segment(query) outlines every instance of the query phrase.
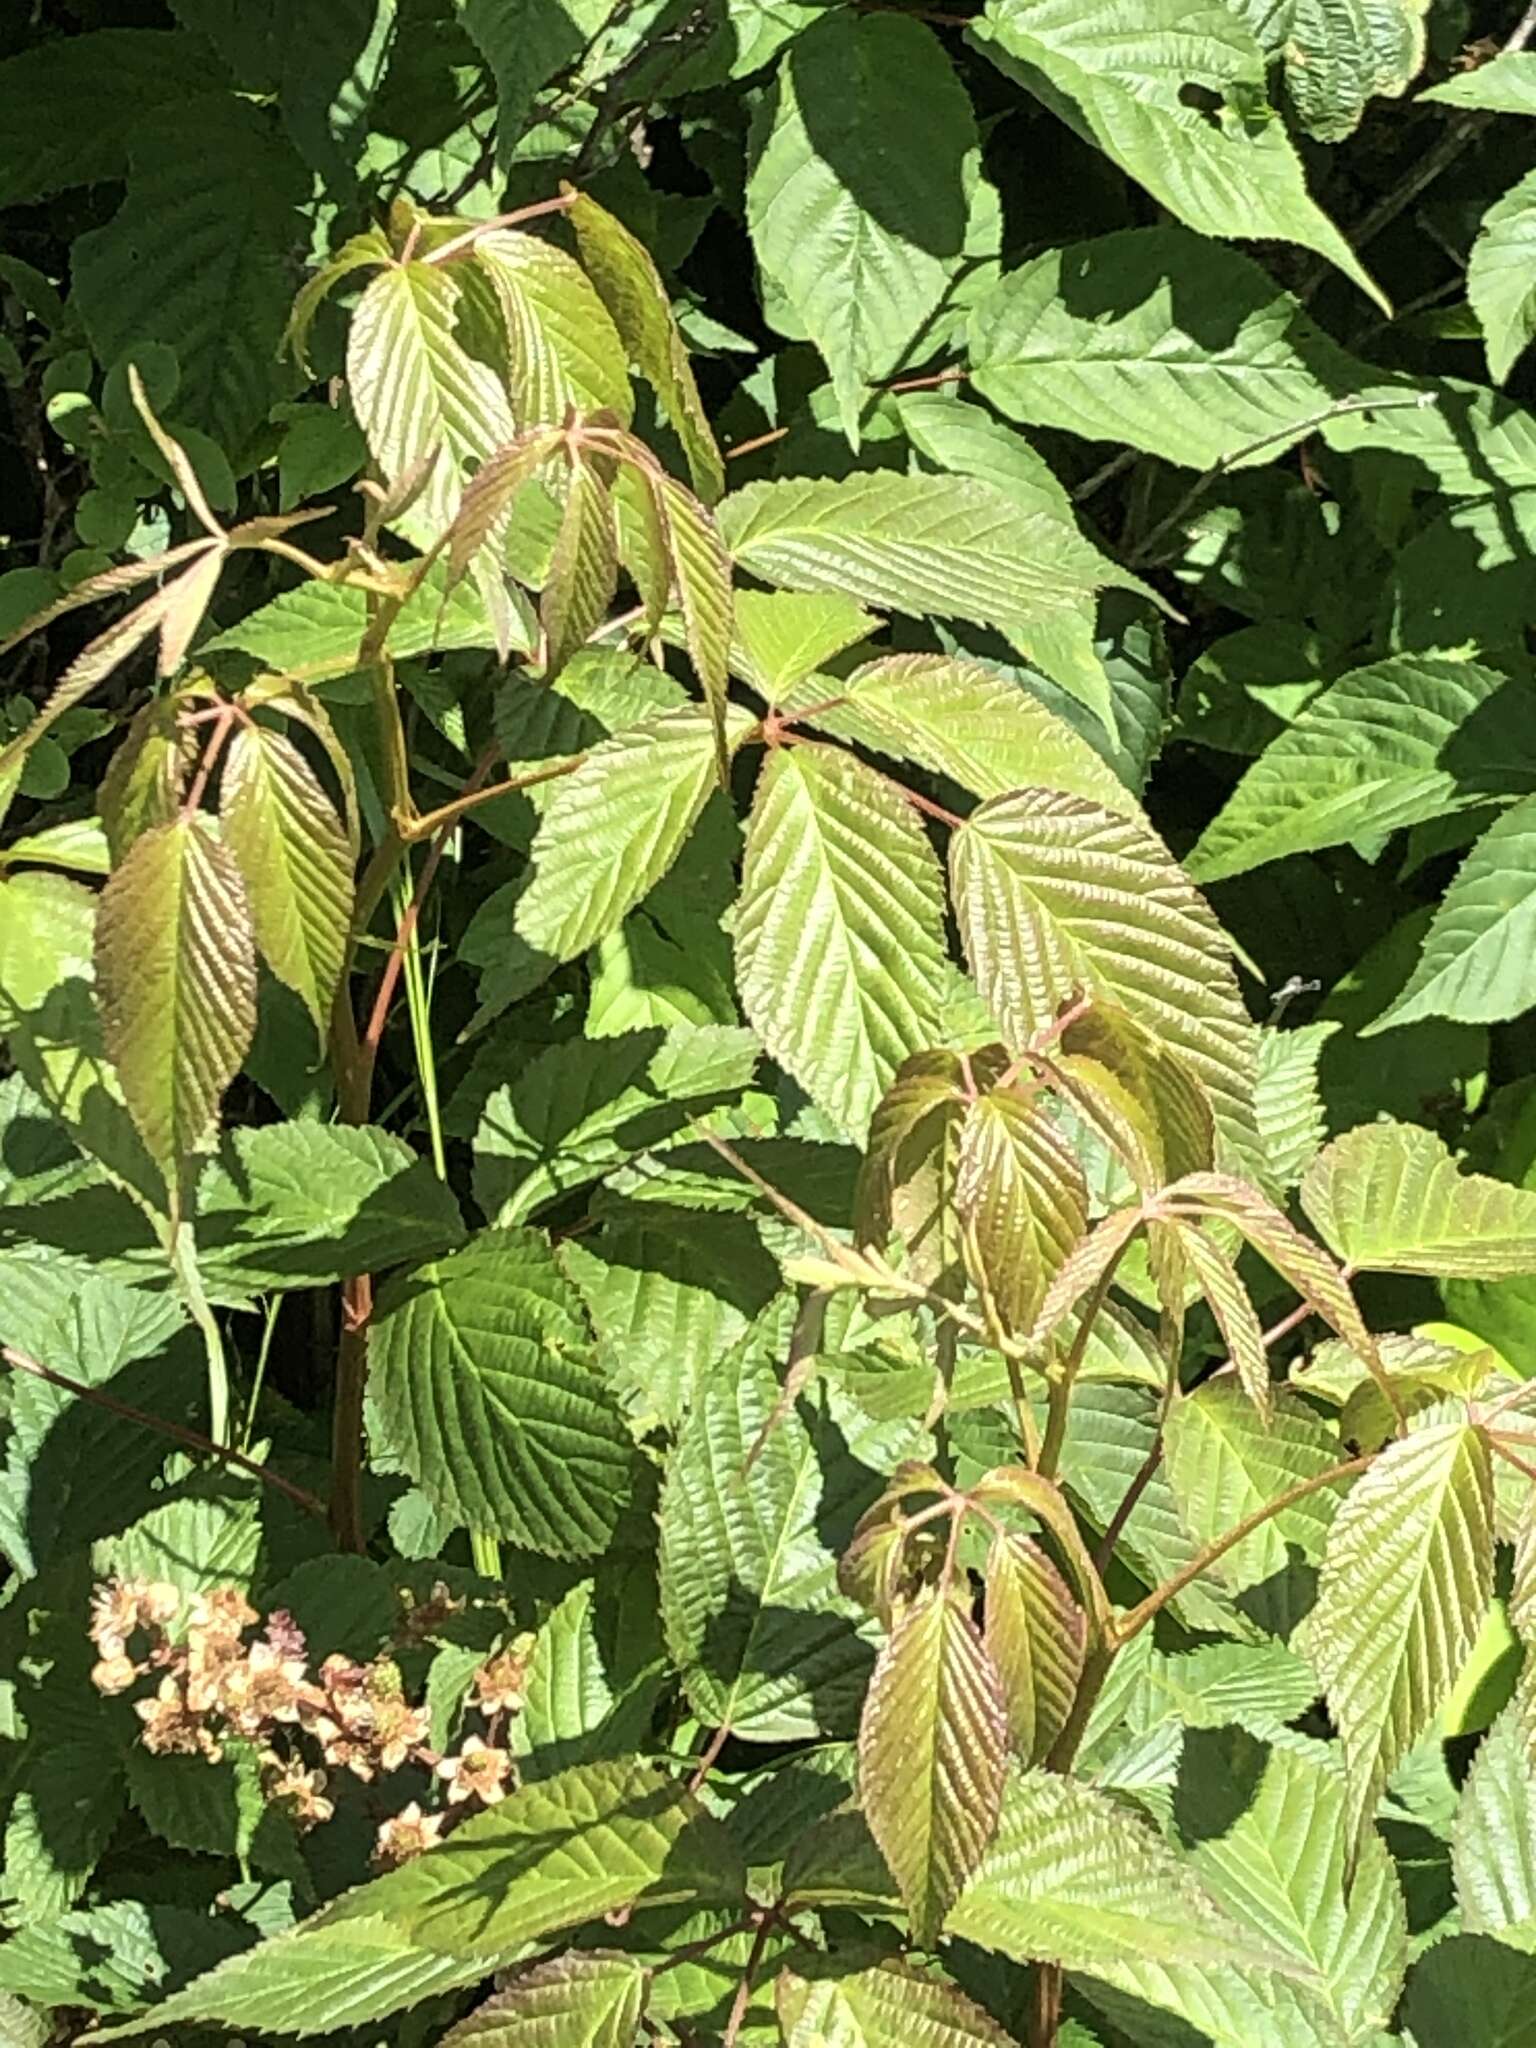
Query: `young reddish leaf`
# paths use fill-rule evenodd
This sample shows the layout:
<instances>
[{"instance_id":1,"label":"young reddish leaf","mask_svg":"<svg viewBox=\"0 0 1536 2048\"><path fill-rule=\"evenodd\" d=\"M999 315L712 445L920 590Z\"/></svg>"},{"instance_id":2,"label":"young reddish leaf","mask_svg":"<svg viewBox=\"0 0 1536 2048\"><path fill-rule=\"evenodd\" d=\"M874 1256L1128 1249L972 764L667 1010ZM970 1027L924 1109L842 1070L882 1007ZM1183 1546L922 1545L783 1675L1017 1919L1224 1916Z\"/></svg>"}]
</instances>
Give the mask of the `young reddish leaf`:
<instances>
[{"instance_id":1,"label":"young reddish leaf","mask_svg":"<svg viewBox=\"0 0 1536 2048\"><path fill-rule=\"evenodd\" d=\"M913 1941L924 1948L936 1942L949 1909L993 1836L1007 1772L1006 1710L999 1673L967 1613L942 1590L918 1601L900 1617L880 1654L866 1698L859 1738L860 1788L866 1819L908 1906Z\"/></svg>"},{"instance_id":2,"label":"young reddish leaf","mask_svg":"<svg viewBox=\"0 0 1536 2048\"><path fill-rule=\"evenodd\" d=\"M1258 1189L1243 1181L1219 1174L1188 1175L1164 1193L1179 1203L1197 1207L1200 1212L1227 1219L1366 1363L1380 1383L1385 1377L1376 1343L1364 1322L1344 1274L1324 1249L1302 1234Z\"/></svg>"},{"instance_id":3,"label":"young reddish leaf","mask_svg":"<svg viewBox=\"0 0 1536 2048\"><path fill-rule=\"evenodd\" d=\"M120 865L134 841L149 827L169 822L177 813L185 781L197 753L194 734L180 723L176 699L160 695L141 708L108 765L97 792L97 806L114 864Z\"/></svg>"},{"instance_id":4,"label":"young reddish leaf","mask_svg":"<svg viewBox=\"0 0 1536 2048\"><path fill-rule=\"evenodd\" d=\"M490 455L466 486L447 535L448 566L445 591L451 592L475 562L482 548L504 530L518 495L557 446L557 437L550 432L535 430L522 434Z\"/></svg>"},{"instance_id":5,"label":"young reddish leaf","mask_svg":"<svg viewBox=\"0 0 1536 2048\"><path fill-rule=\"evenodd\" d=\"M640 1963L629 1957L572 1951L517 1972L503 1988L442 2036L441 2048L563 2048L632 2048L643 2007L648 1974Z\"/></svg>"},{"instance_id":6,"label":"young reddish leaf","mask_svg":"<svg viewBox=\"0 0 1536 2048\"><path fill-rule=\"evenodd\" d=\"M222 779L221 814L225 836L244 876L257 942L273 973L303 999L323 1038L342 969L354 905L353 853L334 806L299 749L283 736L251 723L241 728L231 741Z\"/></svg>"},{"instance_id":7,"label":"young reddish leaf","mask_svg":"<svg viewBox=\"0 0 1536 2048\"><path fill-rule=\"evenodd\" d=\"M972 1276L990 1298L1010 1333L1024 1332L1034 1322L1049 1284L1085 1234L1088 1220L1087 1188L1077 1158L1063 1135L1028 1095L1003 1090L980 1098L968 1108L960 1137L955 1199Z\"/></svg>"},{"instance_id":8,"label":"young reddish leaf","mask_svg":"<svg viewBox=\"0 0 1536 2048\"><path fill-rule=\"evenodd\" d=\"M1014 1746L1027 1764L1043 1761L1065 1722L1076 1695L1085 1657L1086 1621L1063 1578L1038 1545L1026 1538L1005 1533L994 1538L987 1561L984 1619L985 1643L1001 1676Z\"/></svg>"},{"instance_id":9,"label":"young reddish leaf","mask_svg":"<svg viewBox=\"0 0 1536 2048\"><path fill-rule=\"evenodd\" d=\"M217 1129L220 1103L250 1044L256 1021L255 951L250 906L237 859L200 816L187 815L143 833L101 893L95 940L96 983L105 1042L129 1109L148 1149L174 1187L188 1158L209 1145Z\"/></svg>"},{"instance_id":10,"label":"young reddish leaf","mask_svg":"<svg viewBox=\"0 0 1536 2048\"><path fill-rule=\"evenodd\" d=\"M855 1204L857 1242L883 1252L893 1231L900 1235L907 1255L904 1270L922 1285L951 1295L963 1278L960 1224L955 1204L955 1183L967 1104L963 1065L957 1053L919 1052L906 1060L873 1113Z\"/></svg>"},{"instance_id":11,"label":"young reddish leaf","mask_svg":"<svg viewBox=\"0 0 1536 2048\"><path fill-rule=\"evenodd\" d=\"M1033 1343L1045 1345L1085 1295L1096 1286L1146 1219L1140 1206L1133 1205L1113 1211L1099 1219L1058 1269L1045 1292L1030 1336Z\"/></svg>"},{"instance_id":12,"label":"young reddish leaf","mask_svg":"<svg viewBox=\"0 0 1536 2048\"><path fill-rule=\"evenodd\" d=\"M1271 1383L1262 1327L1247 1291L1233 1263L1209 1235L1196 1224L1178 1227L1178 1241L1219 1329L1242 1386L1262 1415L1268 1416L1271 1406Z\"/></svg>"}]
</instances>

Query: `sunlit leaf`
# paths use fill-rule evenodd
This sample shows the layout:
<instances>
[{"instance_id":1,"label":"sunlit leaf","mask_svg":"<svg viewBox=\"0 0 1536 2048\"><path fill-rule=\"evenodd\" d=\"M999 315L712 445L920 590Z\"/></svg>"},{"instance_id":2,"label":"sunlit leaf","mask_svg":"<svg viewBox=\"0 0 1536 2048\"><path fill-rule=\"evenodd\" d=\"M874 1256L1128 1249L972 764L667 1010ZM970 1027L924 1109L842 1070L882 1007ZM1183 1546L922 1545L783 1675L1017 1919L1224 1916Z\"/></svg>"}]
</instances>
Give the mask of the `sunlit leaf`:
<instances>
[{"instance_id":1,"label":"sunlit leaf","mask_svg":"<svg viewBox=\"0 0 1536 2048\"><path fill-rule=\"evenodd\" d=\"M290 740L252 722L241 726L230 743L221 785L221 823L245 884L257 942L272 971L301 997L324 1037L342 968L353 914L353 853L339 817L314 772Z\"/></svg>"},{"instance_id":2,"label":"sunlit leaf","mask_svg":"<svg viewBox=\"0 0 1536 2048\"><path fill-rule=\"evenodd\" d=\"M984 803L952 841L950 858L957 918L978 987L1011 1044L1021 1048L1078 995L1105 995L1185 1059L1210 1097L1223 1137L1243 1157L1254 1150L1253 1108L1254 1040L1219 926L1148 827L1061 792L1032 789Z\"/></svg>"},{"instance_id":3,"label":"sunlit leaf","mask_svg":"<svg viewBox=\"0 0 1536 2048\"><path fill-rule=\"evenodd\" d=\"M985 1588L985 1642L1001 1678L1013 1745L1025 1763L1042 1762L1066 1721L1081 1679L1085 1644L1085 1620L1061 1575L1033 1540L1006 1534L995 1536L988 1553Z\"/></svg>"},{"instance_id":4,"label":"sunlit leaf","mask_svg":"<svg viewBox=\"0 0 1536 2048\"><path fill-rule=\"evenodd\" d=\"M749 826L735 934L739 988L744 1009L770 1052L849 1131L862 1132L886 1084L905 1057L931 1043L936 1032L944 962L942 874L919 818L879 775L849 754L820 745L773 749L762 770Z\"/></svg>"},{"instance_id":5,"label":"sunlit leaf","mask_svg":"<svg viewBox=\"0 0 1536 2048\"><path fill-rule=\"evenodd\" d=\"M1311 1165L1300 1186L1303 1209L1318 1232L1351 1269L1485 1279L1536 1271L1536 1194L1481 1174L1462 1174L1445 1143L1431 1130L1385 1120L1356 1128L1330 1144Z\"/></svg>"},{"instance_id":6,"label":"sunlit leaf","mask_svg":"<svg viewBox=\"0 0 1536 2048\"><path fill-rule=\"evenodd\" d=\"M256 1024L256 984L252 914L247 889L234 855L196 815L151 828L137 840L103 891L95 941L96 983L106 1045L132 1116L151 1154L174 1183L192 1155L206 1148L215 1134L222 1096L240 1066Z\"/></svg>"},{"instance_id":7,"label":"sunlit leaf","mask_svg":"<svg viewBox=\"0 0 1536 2048\"><path fill-rule=\"evenodd\" d=\"M1356 1835L1368 1824L1389 1772L1431 1725L1475 1640L1493 1588L1492 1481L1487 1444L1464 1420L1427 1421L1385 1449L1352 1488L1335 1517L1324 1553L1316 1608L1307 1625L1307 1647L1324 1685L1349 1774L1349 1828Z\"/></svg>"},{"instance_id":8,"label":"sunlit leaf","mask_svg":"<svg viewBox=\"0 0 1536 2048\"><path fill-rule=\"evenodd\" d=\"M866 1701L860 1736L860 1791L866 1819L907 1903L914 1942L930 1947L994 1833L1005 1778L1007 1717L999 1674L969 1617L949 1595L940 1591L915 1603L897 1619L878 1661Z\"/></svg>"}]
</instances>

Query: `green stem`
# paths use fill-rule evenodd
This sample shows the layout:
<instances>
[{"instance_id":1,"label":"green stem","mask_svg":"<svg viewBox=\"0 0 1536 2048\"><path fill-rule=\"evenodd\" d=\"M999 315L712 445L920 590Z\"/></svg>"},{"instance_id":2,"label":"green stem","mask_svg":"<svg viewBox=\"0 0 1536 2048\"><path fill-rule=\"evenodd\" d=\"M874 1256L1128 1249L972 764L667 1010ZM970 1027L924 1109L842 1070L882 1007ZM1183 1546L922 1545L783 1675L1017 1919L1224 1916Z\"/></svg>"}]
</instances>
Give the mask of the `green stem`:
<instances>
[{"instance_id":1,"label":"green stem","mask_svg":"<svg viewBox=\"0 0 1536 2048\"><path fill-rule=\"evenodd\" d=\"M188 1310L203 1339L207 1372L210 1440L222 1448L230 1443L230 1386L226 1354L217 1319L203 1287L190 1225L175 1223L171 1229L166 1246L173 1276Z\"/></svg>"},{"instance_id":2,"label":"green stem","mask_svg":"<svg viewBox=\"0 0 1536 2048\"><path fill-rule=\"evenodd\" d=\"M487 1530L475 1529L470 1531L471 1556L474 1568L479 1575L488 1579L499 1580L501 1576L501 1556L499 1542L495 1534Z\"/></svg>"},{"instance_id":3,"label":"green stem","mask_svg":"<svg viewBox=\"0 0 1536 2048\"><path fill-rule=\"evenodd\" d=\"M1071 1346L1058 1376L1051 1382L1045 1435L1036 1468L1044 1478L1054 1479L1065 1442L1072 1392L1084 1359L1094 1324L1106 1304L1117 1267L1126 1247L1123 1243L1099 1277L1083 1311Z\"/></svg>"},{"instance_id":4,"label":"green stem","mask_svg":"<svg viewBox=\"0 0 1536 2048\"><path fill-rule=\"evenodd\" d=\"M268 1304L241 1439L241 1450L248 1453L254 1430L256 1414L263 1385L277 1319L284 1299L283 1294L273 1294Z\"/></svg>"}]
</instances>

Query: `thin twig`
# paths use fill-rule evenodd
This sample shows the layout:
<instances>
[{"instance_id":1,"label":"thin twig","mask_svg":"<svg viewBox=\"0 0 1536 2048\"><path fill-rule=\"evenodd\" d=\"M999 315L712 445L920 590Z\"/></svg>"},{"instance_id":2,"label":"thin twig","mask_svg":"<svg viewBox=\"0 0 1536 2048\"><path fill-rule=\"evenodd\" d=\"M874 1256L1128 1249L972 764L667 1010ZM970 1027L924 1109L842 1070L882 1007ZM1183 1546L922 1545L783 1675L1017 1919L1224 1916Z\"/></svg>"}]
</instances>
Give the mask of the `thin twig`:
<instances>
[{"instance_id":1,"label":"thin twig","mask_svg":"<svg viewBox=\"0 0 1536 2048\"><path fill-rule=\"evenodd\" d=\"M315 1496L236 1449L215 1443L213 1439L187 1426L150 1413L44 1365L11 1346L0 1347L0 1359L9 1367L32 1375L124 1419L164 1435L245 1472L278 1491L321 1520L327 1519L325 1505Z\"/></svg>"},{"instance_id":2,"label":"thin twig","mask_svg":"<svg viewBox=\"0 0 1536 2048\"><path fill-rule=\"evenodd\" d=\"M1153 527L1128 558L1133 566L1145 561L1158 541L1174 528L1220 479L1247 460L1270 447L1299 440L1338 417L1357 413L1422 408L1434 403L1432 392L1420 392L1394 397L1390 395L1340 400L1305 418L1269 432L1223 455L1197 478L1168 514Z\"/></svg>"},{"instance_id":3,"label":"thin twig","mask_svg":"<svg viewBox=\"0 0 1536 2048\"><path fill-rule=\"evenodd\" d=\"M734 1998L722 2039L722 2048L735 2048L749 2007L757 1973L774 1921L772 1913L766 1911L760 1916L749 1955Z\"/></svg>"},{"instance_id":4,"label":"thin twig","mask_svg":"<svg viewBox=\"0 0 1536 2048\"><path fill-rule=\"evenodd\" d=\"M690 1792L697 1793L707 1778L731 1733L728 1719L717 1727L701 1756L687 1786Z\"/></svg>"},{"instance_id":5,"label":"thin twig","mask_svg":"<svg viewBox=\"0 0 1536 2048\"><path fill-rule=\"evenodd\" d=\"M571 193L519 208L479 223L431 251L422 260L425 265L441 265L450 261L488 233L505 229L542 216L569 210L578 195Z\"/></svg>"},{"instance_id":6,"label":"thin twig","mask_svg":"<svg viewBox=\"0 0 1536 2048\"><path fill-rule=\"evenodd\" d=\"M1312 1494L1365 1471L1372 1462L1371 1456L1361 1456L1342 1462L1302 1482L1268 1502L1214 1542L1204 1547L1187 1565L1121 1618L1114 1628L1114 1641L1117 1648L1128 1642L1174 1598L1249 1535L1270 1520Z\"/></svg>"}]
</instances>

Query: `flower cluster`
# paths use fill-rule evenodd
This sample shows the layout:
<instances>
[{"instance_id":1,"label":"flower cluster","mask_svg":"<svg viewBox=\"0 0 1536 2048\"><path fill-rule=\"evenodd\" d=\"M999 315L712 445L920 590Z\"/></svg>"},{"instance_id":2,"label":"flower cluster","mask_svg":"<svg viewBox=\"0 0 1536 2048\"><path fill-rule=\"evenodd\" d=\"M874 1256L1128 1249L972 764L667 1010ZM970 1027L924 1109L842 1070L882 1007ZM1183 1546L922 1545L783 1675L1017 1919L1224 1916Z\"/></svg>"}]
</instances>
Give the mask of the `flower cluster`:
<instances>
[{"instance_id":1,"label":"flower cluster","mask_svg":"<svg viewBox=\"0 0 1536 2048\"><path fill-rule=\"evenodd\" d=\"M429 1747L430 1715L408 1699L399 1666L386 1655L365 1663L332 1653L311 1673L305 1635L286 1611L273 1611L253 1640L262 1618L236 1587L216 1587L184 1603L177 1587L138 1578L115 1578L95 1589L89 1631L98 1653L92 1681L104 1694L122 1694L151 1678L155 1689L134 1702L143 1745L154 1754L192 1754L217 1763L231 1740L250 1744L258 1755L264 1792L306 1830L331 1818L336 1807L328 1791L337 1772L371 1785L414 1762L445 1788L448 1811L429 1814L414 1800L378 1827L374 1860L390 1868L436 1845L446 1827L472 1809L498 1803L515 1780L514 1758L496 1739L504 1717L519 1712L532 1637L522 1636L490 1658L472 1677L472 1703L487 1723L487 1735L469 1734L456 1754L440 1755ZM441 1585L407 1616L402 1636L418 1641L459 1605Z\"/></svg>"}]
</instances>

